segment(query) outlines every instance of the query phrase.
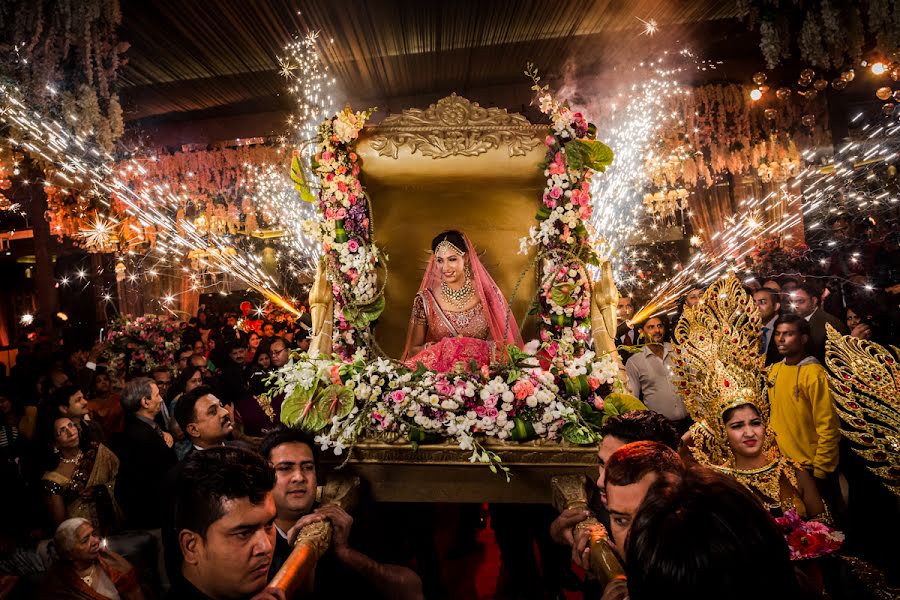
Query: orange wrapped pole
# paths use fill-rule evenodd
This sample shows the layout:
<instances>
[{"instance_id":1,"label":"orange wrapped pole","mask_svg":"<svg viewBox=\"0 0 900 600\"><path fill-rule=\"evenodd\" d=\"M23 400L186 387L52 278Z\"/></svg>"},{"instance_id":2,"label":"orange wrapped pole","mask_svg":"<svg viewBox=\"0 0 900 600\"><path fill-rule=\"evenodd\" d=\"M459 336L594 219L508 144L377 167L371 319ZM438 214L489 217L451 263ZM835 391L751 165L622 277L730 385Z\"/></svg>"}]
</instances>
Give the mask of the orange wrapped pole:
<instances>
[{"instance_id":1,"label":"orange wrapped pole","mask_svg":"<svg viewBox=\"0 0 900 600\"><path fill-rule=\"evenodd\" d=\"M300 530L291 553L285 562L267 586L282 590L287 598L291 598L301 589L310 589L318 559L326 552L331 542L332 524L328 521L314 522ZM356 476L346 477L334 476L321 490L321 504L335 504L348 511L355 505L360 481Z\"/></svg>"}]
</instances>

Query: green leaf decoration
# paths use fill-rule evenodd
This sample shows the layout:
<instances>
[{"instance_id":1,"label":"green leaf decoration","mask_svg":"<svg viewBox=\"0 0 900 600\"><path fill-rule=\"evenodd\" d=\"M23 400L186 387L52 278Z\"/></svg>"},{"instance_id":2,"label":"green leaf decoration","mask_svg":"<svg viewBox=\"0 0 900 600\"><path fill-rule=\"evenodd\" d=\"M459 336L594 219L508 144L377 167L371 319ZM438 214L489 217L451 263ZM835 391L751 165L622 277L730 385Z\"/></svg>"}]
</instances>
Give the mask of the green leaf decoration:
<instances>
[{"instance_id":1,"label":"green leaf decoration","mask_svg":"<svg viewBox=\"0 0 900 600\"><path fill-rule=\"evenodd\" d=\"M562 286L569 287L568 284L557 284L552 287L550 292L551 298L555 304L564 307L570 305L573 301L571 291L568 292L564 290Z\"/></svg>"},{"instance_id":2,"label":"green leaf decoration","mask_svg":"<svg viewBox=\"0 0 900 600\"><path fill-rule=\"evenodd\" d=\"M620 393L612 393L604 398L603 424L611 417L620 415L635 410L648 410L646 406L637 398L628 394Z\"/></svg>"},{"instance_id":3,"label":"green leaf decoration","mask_svg":"<svg viewBox=\"0 0 900 600\"><path fill-rule=\"evenodd\" d=\"M336 415L340 420L349 415L355 405L355 396L352 390L342 385L333 384L325 388L320 394L316 402L320 407L320 413L327 415L329 421Z\"/></svg>"},{"instance_id":4,"label":"green leaf decoration","mask_svg":"<svg viewBox=\"0 0 900 600\"><path fill-rule=\"evenodd\" d=\"M309 185L306 181L303 171L302 165L299 156L294 156L291 165L291 178L294 183L295 187L301 195L301 199L306 202L314 202L317 198Z\"/></svg>"},{"instance_id":5,"label":"green leaf decoration","mask_svg":"<svg viewBox=\"0 0 900 600\"><path fill-rule=\"evenodd\" d=\"M586 445L596 443L598 440L596 434L588 427L578 423L570 422L563 426L561 433L563 438L571 443L579 445Z\"/></svg>"},{"instance_id":6,"label":"green leaf decoration","mask_svg":"<svg viewBox=\"0 0 900 600\"><path fill-rule=\"evenodd\" d=\"M372 302L366 305L360 306L349 306L344 307L343 312L345 318L354 328L359 330L368 328L369 324L377 319L383 313L385 306L385 299L383 294L379 294L377 298Z\"/></svg>"},{"instance_id":7,"label":"green leaf decoration","mask_svg":"<svg viewBox=\"0 0 900 600\"><path fill-rule=\"evenodd\" d=\"M316 432L323 428L327 423L318 413L313 400L318 383L311 388L296 388L292 394L284 399L281 409L281 419L284 424L293 427L299 427L307 431Z\"/></svg>"},{"instance_id":8,"label":"green leaf decoration","mask_svg":"<svg viewBox=\"0 0 900 600\"><path fill-rule=\"evenodd\" d=\"M510 439L514 441L524 441L536 437L536 434L533 425L530 421L526 421L518 417L514 418L515 427L510 432Z\"/></svg>"},{"instance_id":9,"label":"green leaf decoration","mask_svg":"<svg viewBox=\"0 0 900 600\"><path fill-rule=\"evenodd\" d=\"M613 162L613 152L607 145L597 140L585 139L576 139L565 144L567 162L569 167L577 170L588 169L603 172Z\"/></svg>"}]
</instances>

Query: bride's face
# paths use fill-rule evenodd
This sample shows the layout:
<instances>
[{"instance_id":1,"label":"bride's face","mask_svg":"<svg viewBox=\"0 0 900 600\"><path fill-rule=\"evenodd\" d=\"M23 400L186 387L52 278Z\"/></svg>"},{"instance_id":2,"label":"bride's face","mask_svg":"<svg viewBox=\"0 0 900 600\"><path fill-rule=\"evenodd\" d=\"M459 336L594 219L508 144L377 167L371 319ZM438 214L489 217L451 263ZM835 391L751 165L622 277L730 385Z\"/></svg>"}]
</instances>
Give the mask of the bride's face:
<instances>
[{"instance_id":1,"label":"bride's face","mask_svg":"<svg viewBox=\"0 0 900 600\"><path fill-rule=\"evenodd\" d=\"M450 285L463 283L465 276L465 261L463 256L449 249L441 249L436 255L436 259L437 265L440 270L443 280Z\"/></svg>"}]
</instances>

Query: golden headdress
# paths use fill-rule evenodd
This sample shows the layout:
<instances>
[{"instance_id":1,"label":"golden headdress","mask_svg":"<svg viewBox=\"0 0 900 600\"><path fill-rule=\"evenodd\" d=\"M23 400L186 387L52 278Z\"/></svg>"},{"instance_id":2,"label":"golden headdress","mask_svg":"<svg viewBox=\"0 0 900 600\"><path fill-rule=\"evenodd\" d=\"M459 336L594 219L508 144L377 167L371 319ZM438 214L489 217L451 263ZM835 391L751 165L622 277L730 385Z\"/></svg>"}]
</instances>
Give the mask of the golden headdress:
<instances>
[{"instance_id":1,"label":"golden headdress","mask_svg":"<svg viewBox=\"0 0 900 600\"><path fill-rule=\"evenodd\" d=\"M765 357L760 354L761 319L755 303L737 278L733 274L717 281L707 289L701 302L693 308L686 306L675 330L675 371L687 411L696 424L692 427L694 445L692 451L699 462L712 466L728 466L732 458L723 416L728 409L749 404L755 407L763 421L768 423L770 408L768 399L764 366ZM776 448L770 431L766 444L769 449Z\"/></svg>"},{"instance_id":2,"label":"golden headdress","mask_svg":"<svg viewBox=\"0 0 900 600\"><path fill-rule=\"evenodd\" d=\"M863 339L841 335L827 324L826 363L835 405L843 423L842 434L851 441L853 450L867 462L869 469L882 479L889 490L900 496L900 366L898 360L900 349L892 346L894 355L878 344Z\"/></svg>"}]
</instances>

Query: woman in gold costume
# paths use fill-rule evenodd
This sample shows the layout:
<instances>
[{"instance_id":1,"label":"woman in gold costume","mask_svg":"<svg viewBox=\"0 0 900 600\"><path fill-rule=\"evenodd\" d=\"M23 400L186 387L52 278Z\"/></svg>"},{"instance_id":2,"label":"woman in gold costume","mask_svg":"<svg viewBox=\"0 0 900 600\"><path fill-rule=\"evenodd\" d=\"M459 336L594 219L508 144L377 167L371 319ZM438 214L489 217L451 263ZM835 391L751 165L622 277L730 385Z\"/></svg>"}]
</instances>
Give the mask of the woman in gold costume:
<instances>
[{"instance_id":1,"label":"woman in gold costume","mask_svg":"<svg viewBox=\"0 0 900 600\"><path fill-rule=\"evenodd\" d=\"M760 316L751 296L745 291L737 278L732 275L717 282L708 288L701 303L686 308L675 329L675 369L688 411L695 422L691 429L689 448L694 458L700 463L734 478L750 490L777 516L793 509L804 519L828 519L828 512L811 477L797 464L780 454L773 432L768 428L769 408L763 356L759 354Z\"/></svg>"}]
</instances>

